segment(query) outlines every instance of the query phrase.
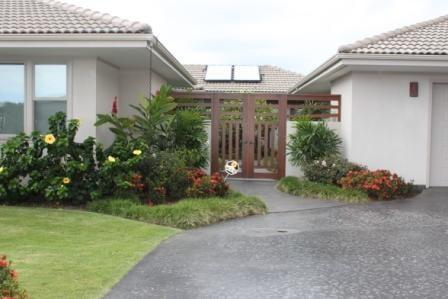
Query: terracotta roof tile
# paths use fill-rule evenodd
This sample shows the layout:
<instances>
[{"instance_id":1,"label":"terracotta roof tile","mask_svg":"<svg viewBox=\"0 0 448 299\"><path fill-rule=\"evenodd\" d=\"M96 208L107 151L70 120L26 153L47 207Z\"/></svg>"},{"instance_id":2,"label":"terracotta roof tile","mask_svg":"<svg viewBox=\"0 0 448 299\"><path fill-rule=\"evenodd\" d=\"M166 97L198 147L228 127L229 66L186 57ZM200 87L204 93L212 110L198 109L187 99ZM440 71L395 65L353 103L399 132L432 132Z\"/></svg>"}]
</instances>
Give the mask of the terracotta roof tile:
<instances>
[{"instance_id":1,"label":"terracotta roof tile","mask_svg":"<svg viewBox=\"0 0 448 299\"><path fill-rule=\"evenodd\" d=\"M348 45L341 46L338 50L339 53L381 54L402 54L425 55L448 55L448 16L443 16L438 18L408 26L365 39Z\"/></svg>"},{"instance_id":2,"label":"terracotta roof tile","mask_svg":"<svg viewBox=\"0 0 448 299\"><path fill-rule=\"evenodd\" d=\"M57 1L51 0L0 0L0 34L78 34L135 33L151 33L151 29L149 25L138 22L133 22L106 14Z\"/></svg>"},{"instance_id":3,"label":"terracotta roof tile","mask_svg":"<svg viewBox=\"0 0 448 299\"><path fill-rule=\"evenodd\" d=\"M206 65L183 65L198 82L194 89L215 92L239 92L243 93L247 92L252 93L285 93L299 81L304 77L300 74L274 66L266 65L260 66L261 82L237 82L233 81L227 82L206 82L204 79L206 71Z\"/></svg>"}]
</instances>

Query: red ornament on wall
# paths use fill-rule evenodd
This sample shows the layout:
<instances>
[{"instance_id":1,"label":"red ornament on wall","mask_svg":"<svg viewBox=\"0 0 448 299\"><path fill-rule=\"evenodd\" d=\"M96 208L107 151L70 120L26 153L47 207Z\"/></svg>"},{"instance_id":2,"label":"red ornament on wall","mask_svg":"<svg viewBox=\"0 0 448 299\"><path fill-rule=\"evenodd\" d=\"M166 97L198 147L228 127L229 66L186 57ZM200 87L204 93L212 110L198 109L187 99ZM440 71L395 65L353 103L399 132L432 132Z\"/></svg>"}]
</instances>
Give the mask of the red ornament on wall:
<instances>
[{"instance_id":1,"label":"red ornament on wall","mask_svg":"<svg viewBox=\"0 0 448 299\"><path fill-rule=\"evenodd\" d=\"M118 111L117 103L118 99L119 98L115 97L113 102L112 109L112 115L117 115Z\"/></svg>"},{"instance_id":2,"label":"red ornament on wall","mask_svg":"<svg viewBox=\"0 0 448 299\"><path fill-rule=\"evenodd\" d=\"M419 82L410 82L410 87L409 91L410 93L410 97L418 97L419 92L418 83Z\"/></svg>"}]
</instances>

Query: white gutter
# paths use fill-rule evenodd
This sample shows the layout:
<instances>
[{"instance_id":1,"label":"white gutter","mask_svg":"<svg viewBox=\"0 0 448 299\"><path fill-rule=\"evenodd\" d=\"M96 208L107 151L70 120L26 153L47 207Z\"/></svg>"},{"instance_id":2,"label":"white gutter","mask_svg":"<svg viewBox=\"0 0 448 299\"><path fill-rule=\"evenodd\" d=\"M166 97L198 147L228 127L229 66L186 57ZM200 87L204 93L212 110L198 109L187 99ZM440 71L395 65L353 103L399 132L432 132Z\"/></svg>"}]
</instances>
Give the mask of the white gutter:
<instances>
[{"instance_id":1,"label":"white gutter","mask_svg":"<svg viewBox=\"0 0 448 299\"><path fill-rule=\"evenodd\" d=\"M153 48L153 53L158 56L161 60L175 72L191 86L195 85L196 81L188 71L184 67L153 34L76 34L0 34L0 47L6 48L23 47L59 47L63 48L78 47L82 47L95 48L100 47L111 48L123 46L124 42L126 47L134 47L138 48L143 46L149 49Z\"/></svg>"},{"instance_id":2,"label":"white gutter","mask_svg":"<svg viewBox=\"0 0 448 299\"><path fill-rule=\"evenodd\" d=\"M158 37L153 36L151 40L148 43L148 48L149 50L153 49L153 54L155 55L170 67L174 71L192 86L198 83L196 81L193 77L185 68L169 51L157 38Z\"/></svg>"},{"instance_id":3,"label":"white gutter","mask_svg":"<svg viewBox=\"0 0 448 299\"><path fill-rule=\"evenodd\" d=\"M436 62L448 63L448 55L422 55L400 54L373 54L339 53L330 58L317 68L307 75L288 91L293 94L299 91L311 83L315 81L324 75L326 75L346 65L377 65L381 64L380 61L390 61L392 65L427 66L437 66ZM392 63L393 60L396 63Z\"/></svg>"}]
</instances>

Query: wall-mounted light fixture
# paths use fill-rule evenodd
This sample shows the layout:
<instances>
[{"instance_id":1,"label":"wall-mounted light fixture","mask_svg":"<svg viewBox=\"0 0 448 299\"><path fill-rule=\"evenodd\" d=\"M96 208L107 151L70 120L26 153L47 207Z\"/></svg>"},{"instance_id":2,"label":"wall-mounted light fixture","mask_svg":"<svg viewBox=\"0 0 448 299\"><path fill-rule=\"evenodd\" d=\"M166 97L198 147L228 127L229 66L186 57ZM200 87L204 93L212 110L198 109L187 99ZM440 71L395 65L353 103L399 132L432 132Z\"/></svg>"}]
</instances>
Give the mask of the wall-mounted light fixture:
<instances>
[{"instance_id":1,"label":"wall-mounted light fixture","mask_svg":"<svg viewBox=\"0 0 448 299\"><path fill-rule=\"evenodd\" d=\"M419 91L419 89L418 82L410 82L409 89L409 96L412 97L418 97Z\"/></svg>"}]
</instances>

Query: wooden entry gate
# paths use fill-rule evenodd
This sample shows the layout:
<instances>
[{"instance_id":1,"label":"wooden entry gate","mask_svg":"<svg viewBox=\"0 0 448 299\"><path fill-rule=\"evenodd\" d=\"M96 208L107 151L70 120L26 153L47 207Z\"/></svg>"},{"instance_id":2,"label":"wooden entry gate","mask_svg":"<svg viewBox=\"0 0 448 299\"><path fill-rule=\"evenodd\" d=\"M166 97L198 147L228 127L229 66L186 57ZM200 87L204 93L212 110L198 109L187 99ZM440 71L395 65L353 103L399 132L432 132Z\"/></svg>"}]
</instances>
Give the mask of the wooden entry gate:
<instances>
[{"instance_id":1,"label":"wooden entry gate","mask_svg":"<svg viewBox=\"0 0 448 299\"><path fill-rule=\"evenodd\" d=\"M314 119L331 119L335 121L340 121L340 96L334 95L297 95L275 94L221 93L189 92L177 92L173 94L179 109L200 107L207 119L211 120L211 172L219 172L223 170L225 162L229 160L235 160L239 162L241 170L236 177L249 178L262 178L279 179L285 175L286 160L287 120L294 120L299 116L305 114L309 115Z\"/></svg>"}]
</instances>

